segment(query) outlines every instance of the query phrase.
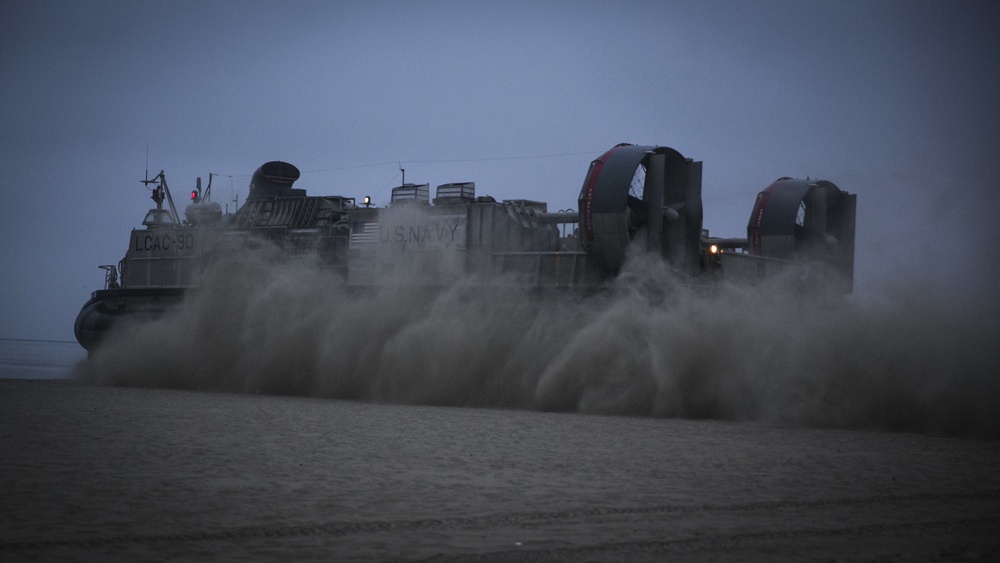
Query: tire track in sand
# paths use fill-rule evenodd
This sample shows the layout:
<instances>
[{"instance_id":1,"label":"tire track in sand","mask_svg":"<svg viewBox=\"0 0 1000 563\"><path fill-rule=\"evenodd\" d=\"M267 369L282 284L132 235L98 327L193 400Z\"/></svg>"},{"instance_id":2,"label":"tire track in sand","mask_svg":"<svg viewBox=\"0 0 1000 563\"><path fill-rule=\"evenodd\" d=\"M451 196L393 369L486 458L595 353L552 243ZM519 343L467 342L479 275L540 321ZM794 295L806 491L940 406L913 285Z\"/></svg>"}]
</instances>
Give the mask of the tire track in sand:
<instances>
[{"instance_id":1,"label":"tire track in sand","mask_svg":"<svg viewBox=\"0 0 1000 563\"><path fill-rule=\"evenodd\" d=\"M0 553L53 548L102 548L134 544L160 544L290 538L313 536L345 536L387 532L486 528L497 526L558 522L564 520L626 515L766 511L791 508L815 508L835 506L851 506L934 501L987 500L1000 499L1000 489L965 493L931 493L900 495L879 495L852 498L772 501L711 505L668 505L629 507L601 507L569 509L556 511L520 512L471 517L436 518L407 520L337 521L313 525L235 527L211 531L168 534L143 534L75 539L49 539L0 542ZM709 541L741 542L819 536L878 533L907 529L938 528L960 525L966 520L940 520L940 521L869 525L845 528L829 528L810 530L788 530L670 540L659 542L642 541L593 547L565 548L534 552L538 555L562 553L600 553L604 550L626 548L657 549ZM997 522L1000 518L967 519L967 523ZM505 552L496 552L485 556L505 558ZM509 555L531 553L518 549Z\"/></svg>"}]
</instances>

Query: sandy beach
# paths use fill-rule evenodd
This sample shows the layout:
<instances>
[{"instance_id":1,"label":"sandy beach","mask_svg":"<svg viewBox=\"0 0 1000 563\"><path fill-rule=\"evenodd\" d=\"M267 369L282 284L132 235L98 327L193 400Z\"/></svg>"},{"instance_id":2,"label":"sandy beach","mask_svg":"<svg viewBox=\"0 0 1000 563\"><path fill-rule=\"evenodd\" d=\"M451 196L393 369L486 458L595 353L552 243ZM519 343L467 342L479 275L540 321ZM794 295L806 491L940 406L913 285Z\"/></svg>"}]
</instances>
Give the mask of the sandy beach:
<instances>
[{"instance_id":1,"label":"sandy beach","mask_svg":"<svg viewBox=\"0 0 1000 563\"><path fill-rule=\"evenodd\" d=\"M66 381L0 380L0 484L0 560L41 560L463 560L504 561L810 560L831 561L996 560L1000 547L1000 441L898 433L808 429L706 420L659 419L501 410L388 405L326 399L95 386Z\"/></svg>"}]
</instances>

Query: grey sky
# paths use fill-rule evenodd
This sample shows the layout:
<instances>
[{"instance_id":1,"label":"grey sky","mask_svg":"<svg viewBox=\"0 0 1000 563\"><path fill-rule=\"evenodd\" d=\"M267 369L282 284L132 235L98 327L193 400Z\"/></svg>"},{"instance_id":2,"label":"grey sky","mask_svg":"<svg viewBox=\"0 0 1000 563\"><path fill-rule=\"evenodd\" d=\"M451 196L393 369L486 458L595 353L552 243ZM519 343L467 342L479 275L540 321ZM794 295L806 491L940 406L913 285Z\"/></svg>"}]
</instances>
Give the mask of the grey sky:
<instances>
[{"instance_id":1,"label":"grey sky","mask_svg":"<svg viewBox=\"0 0 1000 563\"><path fill-rule=\"evenodd\" d=\"M553 209L573 207L589 161L618 142L664 144L704 163L705 226L717 235L742 236L755 193L781 175L822 177L859 196L857 283L860 292L884 293L902 279L987 293L998 270L998 201L991 188L1000 136L1000 42L993 28L1000 11L988 2L837 2L785 1L655 2L80 2L8 1L0 5L0 148L3 255L0 337L72 339L72 321L91 291L103 285L98 264L116 263L126 251L128 232L152 204L142 185L148 144L150 175L164 169L175 195L183 199L197 177L220 172L213 187L216 201L245 196L250 173L268 159L291 161L304 172L298 185L313 194L371 195L382 205L403 164L409 182L476 181L479 194L547 200Z\"/></svg>"}]
</instances>

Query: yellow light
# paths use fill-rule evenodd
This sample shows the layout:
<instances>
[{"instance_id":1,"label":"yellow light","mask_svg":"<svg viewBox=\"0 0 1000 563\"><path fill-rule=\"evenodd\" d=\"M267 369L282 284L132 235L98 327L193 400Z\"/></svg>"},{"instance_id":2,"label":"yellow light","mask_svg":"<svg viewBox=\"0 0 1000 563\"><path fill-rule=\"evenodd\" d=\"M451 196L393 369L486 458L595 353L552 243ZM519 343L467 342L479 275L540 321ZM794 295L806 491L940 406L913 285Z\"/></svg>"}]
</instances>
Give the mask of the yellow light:
<instances>
[{"instance_id":1,"label":"yellow light","mask_svg":"<svg viewBox=\"0 0 1000 563\"><path fill-rule=\"evenodd\" d=\"M710 246L710 252L713 254L717 254L719 250L718 246L714 244Z\"/></svg>"}]
</instances>

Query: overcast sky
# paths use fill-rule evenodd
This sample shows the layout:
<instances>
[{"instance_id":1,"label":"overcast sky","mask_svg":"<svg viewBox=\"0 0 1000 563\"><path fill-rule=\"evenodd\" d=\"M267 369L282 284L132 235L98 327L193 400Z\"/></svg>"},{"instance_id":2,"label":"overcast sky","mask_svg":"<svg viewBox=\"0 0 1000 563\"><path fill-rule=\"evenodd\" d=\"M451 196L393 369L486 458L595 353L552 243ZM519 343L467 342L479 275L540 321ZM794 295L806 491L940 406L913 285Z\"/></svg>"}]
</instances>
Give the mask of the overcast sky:
<instances>
[{"instance_id":1,"label":"overcast sky","mask_svg":"<svg viewBox=\"0 0 1000 563\"><path fill-rule=\"evenodd\" d=\"M887 292L901 279L992 295L1000 261L996 178L1000 136L1000 12L992 2L843 1L459 2L7 1L0 4L0 149L3 255L0 337L72 340L72 321L92 290L104 286L99 264L117 263L151 202L140 180L148 173L164 170L176 197L183 198L198 178L215 172L214 200L244 199L252 170L271 159L290 161L304 172L298 185L313 195L374 196L383 205L403 166L412 182L476 181L478 194L549 201L551 210L574 207L589 161L618 142L667 145L704 164L705 227L721 236L743 236L755 193L780 176L825 178L858 195L857 288L863 293Z\"/></svg>"}]
</instances>

